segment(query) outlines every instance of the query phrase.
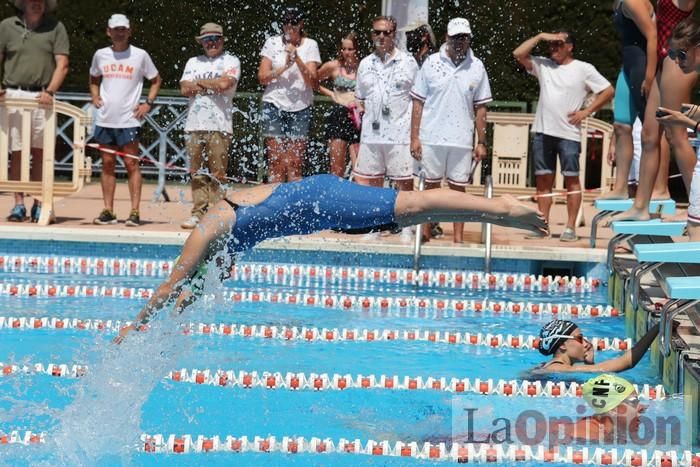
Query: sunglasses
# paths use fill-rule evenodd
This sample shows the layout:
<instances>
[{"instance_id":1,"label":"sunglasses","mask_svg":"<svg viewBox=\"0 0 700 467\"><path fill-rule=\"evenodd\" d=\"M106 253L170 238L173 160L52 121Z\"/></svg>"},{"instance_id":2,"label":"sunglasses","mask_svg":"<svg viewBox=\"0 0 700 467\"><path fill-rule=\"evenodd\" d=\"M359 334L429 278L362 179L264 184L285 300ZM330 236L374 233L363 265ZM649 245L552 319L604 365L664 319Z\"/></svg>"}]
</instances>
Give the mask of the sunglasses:
<instances>
[{"instance_id":1,"label":"sunglasses","mask_svg":"<svg viewBox=\"0 0 700 467\"><path fill-rule=\"evenodd\" d=\"M683 62L687 60L688 56L688 52L686 49L676 48L671 48L668 52L668 57L673 60L677 60Z\"/></svg>"},{"instance_id":2,"label":"sunglasses","mask_svg":"<svg viewBox=\"0 0 700 467\"><path fill-rule=\"evenodd\" d=\"M212 35L208 35L210 36L205 36L200 39L202 43L211 43L219 41L224 36Z\"/></svg>"},{"instance_id":3,"label":"sunglasses","mask_svg":"<svg viewBox=\"0 0 700 467\"><path fill-rule=\"evenodd\" d=\"M373 35L378 36L390 36L392 33L393 35L394 30L381 30L373 29L372 32Z\"/></svg>"},{"instance_id":4,"label":"sunglasses","mask_svg":"<svg viewBox=\"0 0 700 467\"><path fill-rule=\"evenodd\" d=\"M471 40L471 36L468 34L459 34L452 36L448 36L450 40L455 41L467 41Z\"/></svg>"}]
</instances>

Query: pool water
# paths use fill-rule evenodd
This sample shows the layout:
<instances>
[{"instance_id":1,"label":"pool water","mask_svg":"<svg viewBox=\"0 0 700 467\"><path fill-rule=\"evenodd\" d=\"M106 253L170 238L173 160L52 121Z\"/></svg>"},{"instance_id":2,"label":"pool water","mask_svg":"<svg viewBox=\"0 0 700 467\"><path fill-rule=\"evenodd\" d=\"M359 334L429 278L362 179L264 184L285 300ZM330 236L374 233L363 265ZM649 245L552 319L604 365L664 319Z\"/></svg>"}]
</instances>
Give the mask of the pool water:
<instances>
[{"instance_id":1,"label":"pool water","mask_svg":"<svg viewBox=\"0 0 700 467\"><path fill-rule=\"evenodd\" d=\"M539 397L487 395L439 390L371 389L358 388L291 391L279 383L290 373L314 379L316 375L340 375L352 379L359 375L420 378L520 381L545 358L533 349L402 339L367 339L366 329L380 337L386 330L405 337L405 332L530 336L537 335L542 325L552 319L552 314L476 312L468 309L457 315L428 309L423 313L371 312L360 307L347 308L264 302L234 302L229 298L236 293L318 294L322 296L484 300L605 306L605 287L582 290L563 289L558 291L473 289L451 285L416 285L382 281L300 279L284 281L258 278L249 282L240 278L227 282L223 288L206 287L212 294L179 317L160 316L146 333L137 333L120 347L110 343L118 324L104 331L67 326L62 329L5 326L0 329L0 363L22 365L47 364L88 365L87 375L79 378L17 373L0 378L0 431L27 430L46 433L44 446L0 446L0 461L10 463L69 463L208 464L399 465L429 461L335 454L214 453L185 456L143 453L142 433L205 436L290 437L374 440L447 443L465 433L465 413L472 413L478 434L488 434L493 420L533 410L543 414L576 416L583 402L575 397ZM82 320L131 321L146 299L93 296L12 296L0 293L0 318L62 318ZM21 271L0 271L0 285L17 285L155 288L161 279L142 275L96 275L65 272ZM171 371L183 369L182 375L196 374L201 370L232 370L231 375L281 373L275 389L234 385L200 384L174 380ZM277 333L294 327L296 333L336 331L332 340L234 335L220 333L182 332L181 326L195 324L273 327ZM575 319L587 337L625 337L623 317L582 317ZM623 375L638 385L661 383L646 358L636 367ZM651 401L649 413L683 413L672 401ZM569 374L562 380L583 382L590 374ZM597 359L615 357L619 351L599 351ZM341 339L349 330L364 339Z\"/></svg>"}]
</instances>

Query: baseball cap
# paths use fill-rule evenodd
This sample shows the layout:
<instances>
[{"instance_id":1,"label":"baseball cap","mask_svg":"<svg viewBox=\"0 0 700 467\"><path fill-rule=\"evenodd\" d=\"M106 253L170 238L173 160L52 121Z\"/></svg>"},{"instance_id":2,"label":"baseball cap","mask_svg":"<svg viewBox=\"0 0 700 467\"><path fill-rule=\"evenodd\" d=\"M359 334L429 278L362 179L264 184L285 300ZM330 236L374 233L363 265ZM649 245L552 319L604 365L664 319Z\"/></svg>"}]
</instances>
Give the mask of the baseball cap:
<instances>
[{"instance_id":1,"label":"baseball cap","mask_svg":"<svg viewBox=\"0 0 700 467\"><path fill-rule=\"evenodd\" d=\"M453 36L461 34L472 34L472 32L469 21L464 18L455 18L450 20L448 24L447 31L447 36Z\"/></svg>"},{"instance_id":2,"label":"baseball cap","mask_svg":"<svg viewBox=\"0 0 700 467\"><path fill-rule=\"evenodd\" d=\"M565 342L573 333L578 327L573 321L556 319L546 324L540 331L540 337L539 352L546 356L554 354L561 344Z\"/></svg>"},{"instance_id":3,"label":"baseball cap","mask_svg":"<svg viewBox=\"0 0 700 467\"><path fill-rule=\"evenodd\" d=\"M627 399L627 397L635 391L634 386L628 381L621 377L611 374L601 374L590 379L583 384L582 389L582 396L593 409L595 413L599 414L607 412L614 409Z\"/></svg>"},{"instance_id":4,"label":"baseball cap","mask_svg":"<svg viewBox=\"0 0 700 467\"><path fill-rule=\"evenodd\" d=\"M121 14L113 14L108 21L108 26L110 29L120 27L130 28L130 21L125 15Z\"/></svg>"},{"instance_id":5,"label":"baseball cap","mask_svg":"<svg viewBox=\"0 0 700 467\"><path fill-rule=\"evenodd\" d=\"M223 36L223 27L216 23L210 22L203 25L200 29L200 34L194 38L197 40L201 40L203 37L215 35L219 36Z\"/></svg>"}]
</instances>

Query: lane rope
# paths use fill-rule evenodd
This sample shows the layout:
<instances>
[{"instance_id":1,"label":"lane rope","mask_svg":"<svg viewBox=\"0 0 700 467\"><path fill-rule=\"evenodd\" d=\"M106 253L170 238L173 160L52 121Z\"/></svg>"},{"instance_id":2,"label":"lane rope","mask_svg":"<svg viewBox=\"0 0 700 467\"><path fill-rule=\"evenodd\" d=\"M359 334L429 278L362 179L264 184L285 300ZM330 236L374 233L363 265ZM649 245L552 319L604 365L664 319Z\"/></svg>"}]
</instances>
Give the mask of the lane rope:
<instances>
[{"instance_id":1,"label":"lane rope","mask_svg":"<svg viewBox=\"0 0 700 467\"><path fill-rule=\"evenodd\" d=\"M616 317L623 315L616 307L585 304L533 302L512 302L483 299L479 300L463 300L443 298L358 296L340 295L323 295L311 293L290 293L226 290L220 293L224 298L236 303L287 304L338 310L357 311L380 317L388 316L418 318L462 318L467 313L490 313L496 315L519 315L523 314L560 316L585 318ZM0 296L45 298L46 297L87 297L137 299L148 299L155 293L153 288L118 287L114 286L30 284L18 283L0 283ZM204 295L201 300L218 300L212 295Z\"/></svg>"},{"instance_id":2,"label":"lane rope","mask_svg":"<svg viewBox=\"0 0 700 467\"><path fill-rule=\"evenodd\" d=\"M154 454L203 454L212 452L225 453L274 453L292 455L301 453L317 455L337 454L411 458L425 460L464 463L503 463L526 462L638 466L651 465L666 467L700 465L700 454L689 450L679 451L645 450L592 447L575 448L564 446L549 448L539 445L524 445L453 443L449 447L444 443L365 440L355 439L288 436L212 436L181 434L144 434L140 436L139 452ZM46 433L12 431L8 433L0 433L0 445L35 445L47 443Z\"/></svg>"},{"instance_id":3,"label":"lane rope","mask_svg":"<svg viewBox=\"0 0 700 467\"><path fill-rule=\"evenodd\" d=\"M476 271L440 270L431 269L415 273L412 269L355 267L276 264L272 263L239 263L231 270L232 278L250 281L271 282L281 285L297 285L300 281L376 283L431 286L478 290L537 291L556 293L569 292L584 293L594 291L602 284L598 278L540 275L517 273L498 273L488 274ZM0 272L26 272L50 274L76 274L106 276L131 276L168 277L174 265L174 261L71 256L0 255Z\"/></svg>"},{"instance_id":4,"label":"lane rope","mask_svg":"<svg viewBox=\"0 0 700 467\"><path fill-rule=\"evenodd\" d=\"M441 344L467 345L528 350L535 350L539 349L540 337L532 335L524 335L458 332L414 329L403 330L393 329L377 329L298 327L218 323L189 323L183 326L183 333L189 335L210 335L290 341L315 342L372 342L376 341L391 342L425 342ZM10 329L26 331L43 329L117 332L124 326L131 325L130 321L44 317L8 317L0 316L0 329ZM589 339L593 347L600 351L624 351L632 347L631 339L593 337Z\"/></svg>"},{"instance_id":5,"label":"lane rope","mask_svg":"<svg viewBox=\"0 0 700 467\"><path fill-rule=\"evenodd\" d=\"M575 382L565 382L491 379L444 377L415 377L391 375L363 375L316 373L307 373L230 370L192 369L183 369L171 371L164 379L170 381L200 385L217 386L235 389L244 389L263 388L268 390L283 389L294 391L315 391L358 389L371 390L439 391L457 393L469 393L492 396L556 397L578 398L582 396L581 385ZM19 364L4 363L0 362L1 375L5 377L19 374L32 375L43 374L63 378L77 378L85 375L88 371L87 365L49 363ZM666 396L663 385L652 386L648 384L640 385L634 385L641 399L660 400Z\"/></svg>"}]
</instances>

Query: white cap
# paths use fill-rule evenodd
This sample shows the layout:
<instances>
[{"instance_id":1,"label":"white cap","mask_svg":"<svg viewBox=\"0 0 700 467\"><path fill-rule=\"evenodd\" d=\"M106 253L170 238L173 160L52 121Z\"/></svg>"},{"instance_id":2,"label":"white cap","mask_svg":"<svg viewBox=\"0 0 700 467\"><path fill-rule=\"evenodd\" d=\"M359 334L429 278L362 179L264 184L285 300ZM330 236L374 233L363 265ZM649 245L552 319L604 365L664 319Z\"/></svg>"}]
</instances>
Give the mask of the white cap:
<instances>
[{"instance_id":1,"label":"white cap","mask_svg":"<svg viewBox=\"0 0 700 467\"><path fill-rule=\"evenodd\" d=\"M125 15L121 14L114 14L109 18L108 25L109 29L120 27L130 28L130 24L129 20Z\"/></svg>"},{"instance_id":2,"label":"white cap","mask_svg":"<svg viewBox=\"0 0 700 467\"><path fill-rule=\"evenodd\" d=\"M447 31L447 36L453 36L461 34L472 34L471 28L468 20L464 18L455 18L450 20L448 24Z\"/></svg>"}]
</instances>

